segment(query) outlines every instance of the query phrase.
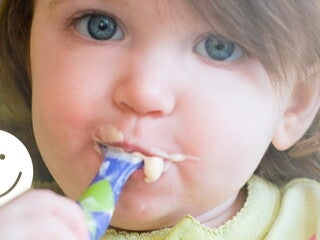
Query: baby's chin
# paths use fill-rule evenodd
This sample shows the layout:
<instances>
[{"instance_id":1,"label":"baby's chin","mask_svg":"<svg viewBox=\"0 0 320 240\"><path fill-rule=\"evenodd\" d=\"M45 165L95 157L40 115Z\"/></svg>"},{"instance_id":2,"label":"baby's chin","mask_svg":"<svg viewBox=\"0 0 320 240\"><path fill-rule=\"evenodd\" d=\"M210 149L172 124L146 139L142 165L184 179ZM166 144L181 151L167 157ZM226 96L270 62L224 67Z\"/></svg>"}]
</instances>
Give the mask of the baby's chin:
<instances>
[{"instance_id":1,"label":"baby's chin","mask_svg":"<svg viewBox=\"0 0 320 240\"><path fill-rule=\"evenodd\" d=\"M148 191L147 188L143 194L142 187L135 192L125 189L123 193L120 198L115 210L111 223L112 226L116 228L132 231L150 231L156 229L160 229L169 227L173 226L183 217L188 214L180 211L181 206L180 206L174 202L178 202L163 194L159 193L155 195L155 191Z\"/></svg>"},{"instance_id":2,"label":"baby's chin","mask_svg":"<svg viewBox=\"0 0 320 240\"><path fill-rule=\"evenodd\" d=\"M118 208L115 212L110 225L114 228L124 230L126 231L145 232L162 229L174 226L177 222L183 218L187 214L177 214L175 217L172 213L170 214L166 213L166 210L160 211L163 209L156 207L149 211L145 209L140 211L137 209L136 211L130 212L126 209L122 209Z\"/></svg>"}]
</instances>

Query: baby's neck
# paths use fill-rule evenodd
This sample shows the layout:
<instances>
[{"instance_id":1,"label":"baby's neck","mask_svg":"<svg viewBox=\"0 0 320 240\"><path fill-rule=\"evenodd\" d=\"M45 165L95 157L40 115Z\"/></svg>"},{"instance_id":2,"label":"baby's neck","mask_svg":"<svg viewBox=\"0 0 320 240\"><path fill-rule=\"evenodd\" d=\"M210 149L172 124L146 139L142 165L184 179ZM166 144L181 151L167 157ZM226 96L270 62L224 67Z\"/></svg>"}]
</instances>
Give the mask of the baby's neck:
<instances>
[{"instance_id":1,"label":"baby's neck","mask_svg":"<svg viewBox=\"0 0 320 240\"><path fill-rule=\"evenodd\" d=\"M206 212L199 216L195 217L199 222L208 227L212 228L217 227L222 225L226 222L231 219L241 210L244 205L247 196L247 192L246 188L245 188L239 191L239 193L232 196L227 200L217 207Z\"/></svg>"}]
</instances>

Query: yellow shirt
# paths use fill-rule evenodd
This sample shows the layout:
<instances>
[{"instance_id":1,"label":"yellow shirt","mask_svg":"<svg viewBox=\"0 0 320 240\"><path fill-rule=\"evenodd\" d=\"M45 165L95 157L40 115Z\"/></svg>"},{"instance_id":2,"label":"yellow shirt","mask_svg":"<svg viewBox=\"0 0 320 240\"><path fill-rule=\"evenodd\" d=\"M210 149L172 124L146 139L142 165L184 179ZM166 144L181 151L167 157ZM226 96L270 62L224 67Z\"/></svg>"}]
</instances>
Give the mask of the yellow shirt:
<instances>
[{"instance_id":1,"label":"yellow shirt","mask_svg":"<svg viewBox=\"0 0 320 240\"><path fill-rule=\"evenodd\" d=\"M319 229L320 219L320 183L306 179L297 179L292 181L281 189L270 183L254 175L247 185L248 196L243 208L238 214L221 226L216 228L209 228L201 224L191 216L187 216L184 218L173 227L154 231L147 233L128 233L124 231L109 230L103 239L114 240L158 240L162 239L171 240L299 240L320 239L315 237L316 232L320 233Z\"/></svg>"}]
</instances>

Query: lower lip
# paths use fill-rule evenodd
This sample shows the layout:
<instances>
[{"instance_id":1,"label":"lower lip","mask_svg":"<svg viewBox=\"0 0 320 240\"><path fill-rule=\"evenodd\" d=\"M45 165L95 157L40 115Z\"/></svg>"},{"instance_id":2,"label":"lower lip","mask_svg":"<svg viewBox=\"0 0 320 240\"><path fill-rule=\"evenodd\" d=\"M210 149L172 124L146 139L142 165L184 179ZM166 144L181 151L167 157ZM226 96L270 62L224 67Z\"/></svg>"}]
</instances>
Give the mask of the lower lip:
<instances>
[{"instance_id":1,"label":"lower lip","mask_svg":"<svg viewBox=\"0 0 320 240\"><path fill-rule=\"evenodd\" d=\"M145 183L144 178L145 180L145 175L143 169L144 168L141 168L137 170L129 177L129 180L139 181Z\"/></svg>"}]
</instances>

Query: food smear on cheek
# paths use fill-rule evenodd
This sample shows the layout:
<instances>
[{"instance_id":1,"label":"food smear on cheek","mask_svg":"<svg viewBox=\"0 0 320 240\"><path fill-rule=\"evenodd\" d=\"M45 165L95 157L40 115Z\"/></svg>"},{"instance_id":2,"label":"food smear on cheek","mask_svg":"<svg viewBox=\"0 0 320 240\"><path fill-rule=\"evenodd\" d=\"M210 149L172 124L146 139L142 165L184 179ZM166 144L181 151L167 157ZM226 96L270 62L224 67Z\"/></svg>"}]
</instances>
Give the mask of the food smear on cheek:
<instances>
[{"instance_id":1,"label":"food smear on cheek","mask_svg":"<svg viewBox=\"0 0 320 240\"><path fill-rule=\"evenodd\" d=\"M102 141L107 143L118 142L122 142L124 141L124 137L123 133L118 130L114 125L102 125L99 130L99 134L101 138Z\"/></svg>"}]
</instances>

